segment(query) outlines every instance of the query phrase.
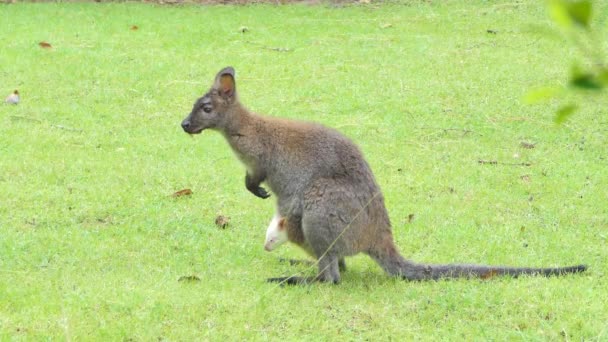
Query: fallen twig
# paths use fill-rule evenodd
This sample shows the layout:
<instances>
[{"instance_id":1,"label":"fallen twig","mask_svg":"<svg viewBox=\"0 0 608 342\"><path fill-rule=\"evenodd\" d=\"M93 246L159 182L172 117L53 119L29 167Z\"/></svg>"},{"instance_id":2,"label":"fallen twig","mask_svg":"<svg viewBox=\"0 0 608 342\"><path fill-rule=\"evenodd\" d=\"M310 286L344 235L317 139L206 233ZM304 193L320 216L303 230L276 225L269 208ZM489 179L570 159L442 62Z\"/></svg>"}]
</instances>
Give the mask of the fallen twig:
<instances>
[{"instance_id":1,"label":"fallen twig","mask_svg":"<svg viewBox=\"0 0 608 342\"><path fill-rule=\"evenodd\" d=\"M267 50L282 52L291 52L292 50L290 48L278 47L261 47Z\"/></svg>"},{"instance_id":2,"label":"fallen twig","mask_svg":"<svg viewBox=\"0 0 608 342\"><path fill-rule=\"evenodd\" d=\"M429 129L437 130L441 130L445 132L451 131L462 132L464 136L465 135L470 133L474 133L473 131L468 129L454 128L445 128L439 127L421 126L423 127L419 127L419 129L424 129L431 130Z\"/></svg>"},{"instance_id":3,"label":"fallen twig","mask_svg":"<svg viewBox=\"0 0 608 342\"><path fill-rule=\"evenodd\" d=\"M495 165L517 166L524 166L528 167L532 165L533 164L525 162L519 163L511 163L499 162L495 160L478 160L478 163L484 165L484 164Z\"/></svg>"},{"instance_id":4,"label":"fallen twig","mask_svg":"<svg viewBox=\"0 0 608 342\"><path fill-rule=\"evenodd\" d=\"M32 118L21 116L14 116L14 115L10 117L13 119L28 121L31 121L39 123L42 123L42 121L34 118Z\"/></svg>"},{"instance_id":5,"label":"fallen twig","mask_svg":"<svg viewBox=\"0 0 608 342\"><path fill-rule=\"evenodd\" d=\"M268 46L258 43L250 41L245 41L246 43L257 46L262 49L273 51L282 52L290 52L294 51L290 48L284 47L272 47Z\"/></svg>"},{"instance_id":6,"label":"fallen twig","mask_svg":"<svg viewBox=\"0 0 608 342\"><path fill-rule=\"evenodd\" d=\"M61 125L59 125L51 124L51 128L52 127L68 131L77 132L83 132L83 130L81 129L77 129L68 127Z\"/></svg>"},{"instance_id":7,"label":"fallen twig","mask_svg":"<svg viewBox=\"0 0 608 342\"><path fill-rule=\"evenodd\" d=\"M527 149L534 149L536 144L537 143L531 143L522 141L521 143L520 141L520 146Z\"/></svg>"}]
</instances>

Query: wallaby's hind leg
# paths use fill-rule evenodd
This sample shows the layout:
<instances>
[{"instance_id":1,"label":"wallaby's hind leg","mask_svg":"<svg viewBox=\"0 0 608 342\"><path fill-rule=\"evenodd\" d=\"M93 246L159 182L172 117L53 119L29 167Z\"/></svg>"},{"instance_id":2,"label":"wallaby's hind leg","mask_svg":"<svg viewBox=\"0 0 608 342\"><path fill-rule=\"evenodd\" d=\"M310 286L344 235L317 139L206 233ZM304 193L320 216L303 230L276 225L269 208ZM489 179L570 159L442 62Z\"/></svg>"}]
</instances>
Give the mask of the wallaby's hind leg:
<instances>
[{"instance_id":1,"label":"wallaby's hind leg","mask_svg":"<svg viewBox=\"0 0 608 342\"><path fill-rule=\"evenodd\" d=\"M343 272L347 270L346 264L344 258L339 258L338 261L338 268L340 272Z\"/></svg>"},{"instance_id":2,"label":"wallaby's hind leg","mask_svg":"<svg viewBox=\"0 0 608 342\"><path fill-rule=\"evenodd\" d=\"M343 263L343 258L338 258L334 256L324 255L319 260L318 269L318 273L316 277L300 277L296 276L288 277L279 277L266 279L269 282L278 282L284 284L293 285L308 284L316 281L325 282L331 282L337 285L340 281L339 264L341 259Z\"/></svg>"},{"instance_id":3,"label":"wallaby's hind leg","mask_svg":"<svg viewBox=\"0 0 608 342\"><path fill-rule=\"evenodd\" d=\"M331 282L336 284L340 282L340 266L345 267L344 259L337 256L331 253L332 245L331 240L328 240L323 237L319 239L314 239L314 233L310 244L314 246L313 250L314 254L318 256L318 274L314 277L281 277L268 279L269 282L278 282L291 285L308 284L316 281L325 282Z\"/></svg>"},{"instance_id":4,"label":"wallaby's hind leg","mask_svg":"<svg viewBox=\"0 0 608 342\"><path fill-rule=\"evenodd\" d=\"M318 281L328 282L332 282L337 285L340 281L339 262L337 257L333 256L326 255L319 259L319 271L316 277Z\"/></svg>"}]
</instances>

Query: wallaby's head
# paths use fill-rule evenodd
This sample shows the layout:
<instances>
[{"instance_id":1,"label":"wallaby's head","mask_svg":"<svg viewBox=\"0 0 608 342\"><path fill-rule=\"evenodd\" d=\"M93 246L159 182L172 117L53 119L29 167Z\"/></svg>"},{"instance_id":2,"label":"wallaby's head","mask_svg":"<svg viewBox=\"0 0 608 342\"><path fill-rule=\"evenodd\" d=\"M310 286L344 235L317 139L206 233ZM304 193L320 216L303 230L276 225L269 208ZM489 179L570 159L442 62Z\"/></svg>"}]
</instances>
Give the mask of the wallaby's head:
<instances>
[{"instance_id":1,"label":"wallaby's head","mask_svg":"<svg viewBox=\"0 0 608 342\"><path fill-rule=\"evenodd\" d=\"M214 83L207 93L196 101L190 114L183 120L181 125L185 132L191 134L199 134L205 129L222 129L226 122L227 116L233 105L237 103L237 97L235 79L235 70L231 67L226 67L217 74Z\"/></svg>"},{"instance_id":2,"label":"wallaby's head","mask_svg":"<svg viewBox=\"0 0 608 342\"><path fill-rule=\"evenodd\" d=\"M281 217L277 214L273 218L267 229L265 244L265 250L270 251L274 250L279 246L288 241L287 227L286 226L287 222L285 218Z\"/></svg>"}]
</instances>

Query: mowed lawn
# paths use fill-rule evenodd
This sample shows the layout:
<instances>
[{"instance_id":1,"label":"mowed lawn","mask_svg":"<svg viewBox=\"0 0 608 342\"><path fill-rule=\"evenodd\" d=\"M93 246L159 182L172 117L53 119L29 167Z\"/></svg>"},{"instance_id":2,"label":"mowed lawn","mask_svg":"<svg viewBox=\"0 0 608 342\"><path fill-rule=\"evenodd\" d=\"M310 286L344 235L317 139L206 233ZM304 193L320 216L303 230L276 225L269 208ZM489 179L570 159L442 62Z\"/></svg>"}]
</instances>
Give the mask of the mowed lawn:
<instances>
[{"instance_id":1,"label":"mowed lawn","mask_svg":"<svg viewBox=\"0 0 608 342\"><path fill-rule=\"evenodd\" d=\"M528 90L544 85L565 85L572 62L580 59L576 49L553 26L542 1L410 1L401 3L354 5L163 6L131 3L62 3L0 5L0 96L19 89L21 104L0 104L0 340L186 341L191 340L574 340L608 340L608 115L606 98L571 97L529 106L522 99ZM283 287L264 282L266 278L300 273L314 275L314 268L285 264L278 259L307 257L292 244L271 253L263 251L264 232L274 212L274 196L263 201L244 189L245 171L220 134L210 131L191 138L179 126L196 99L208 89L217 71L229 64L236 68L239 97L251 110L268 115L315 121L340 130L361 147L385 195L397 245L405 256L419 262L443 263L459 262L521 266L562 266L586 263L588 272L564 277L410 282L388 277L366 255L348 258L341 284ZM571 100L578 101L581 109L562 126L553 123L555 109ZM223 230L214 224L218 214L231 218ZM172 193L191 188L192 195L173 198ZM604 24L595 31L605 38Z\"/></svg>"}]
</instances>

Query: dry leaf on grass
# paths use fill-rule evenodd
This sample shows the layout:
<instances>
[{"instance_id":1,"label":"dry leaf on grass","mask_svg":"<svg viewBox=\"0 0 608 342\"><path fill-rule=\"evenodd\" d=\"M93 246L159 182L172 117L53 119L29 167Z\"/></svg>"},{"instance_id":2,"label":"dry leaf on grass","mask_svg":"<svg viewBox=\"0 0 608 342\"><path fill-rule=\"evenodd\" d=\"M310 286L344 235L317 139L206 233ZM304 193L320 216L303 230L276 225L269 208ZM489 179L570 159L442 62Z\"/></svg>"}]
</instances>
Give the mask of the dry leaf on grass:
<instances>
[{"instance_id":1,"label":"dry leaf on grass","mask_svg":"<svg viewBox=\"0 0 608 342\"><path fill-rule=\"evenodd\" d=\"M42 48L47 49L52 49L52 45L49 43L44 41L40 41L38 45Z\"/></svg>"},{"instance_id":2,"label":"dry leaf on grass","mask_svg":"<svg viewBox=\"0 0 608 342\"><path fill-rule=\"evenodd\" d=\"M222 215L218 215L215 220L215 224L219 227L223 229L227 227L230 221L230 217L227 217Z\"/></svg>"},{"instance_id":3,"label":"dry leaf on grass","mask_svg":"<svg viewBox=\"0 0 608 342\"><path fill-rule=\"evenodd\" d=\"M522 141L520 144L520 146L526 149L531 149L535 148L536 143L531 143Z\"/></svg>"},{"instance_id":4,"label":"dry leaf on grass","mask_svg":"<svg viewBox=\"0 0 608 342\"><path fill-rule=\"evenodd\" d=\"M178 280L178 282L199 282L202 280L197 276L193 275L190 275L186 276L181 276Z\"/></svg>"},{"instance_id":5,"label":"dry leaf on grass","mask_svg":"<svg viewBox=\"0 0 608 342\"><path fill-rule=\"evenodd\" d=\"M173 194L172 196L173 198L177 198L187 196L193 195L191 194L193 193L191 189L184 189L179 191L178 191Z\"/></svg>"}]
</instances>

